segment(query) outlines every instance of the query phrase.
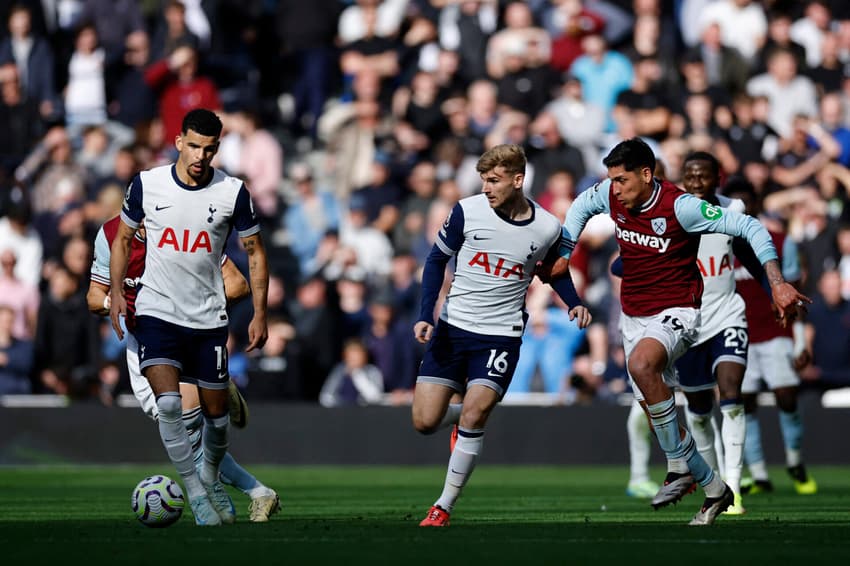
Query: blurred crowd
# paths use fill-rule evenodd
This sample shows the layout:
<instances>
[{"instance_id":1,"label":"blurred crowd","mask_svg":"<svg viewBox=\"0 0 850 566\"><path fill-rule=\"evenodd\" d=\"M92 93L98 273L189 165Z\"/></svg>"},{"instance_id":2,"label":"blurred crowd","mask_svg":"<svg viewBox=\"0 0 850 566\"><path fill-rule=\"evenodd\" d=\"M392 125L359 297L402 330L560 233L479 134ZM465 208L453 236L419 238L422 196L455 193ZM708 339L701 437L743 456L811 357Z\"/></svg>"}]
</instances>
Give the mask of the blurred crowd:
<instances>
[{"instance_id":1,"label":"blurred crowd","mask_svg":"<svg viewBox=\"0 0 850 566\"><path fill-rule=\"evenodd\" d=\"M269 341L257 355L243 353L252 308L248 300L232 306L230 374L249 399L298 400L333 405L410 402L421 351L410 331L419 311L420 270L441 224L456 201L479 190L476 158L495 143L521 143L529 157L525 192L561 219L578 193L606 175L601 159L617 141L640 135L660 157L658 175L679 183L683 159L691 151L711 151L722 163L724 181L752 195L754 210L771 229L788 233L799 245L803 263L802 289L815 299L807 323L816 361L802 373L808 387L850 386L850 2L835 0L1 0L0 17L0 393L55 393L110 403L129 389L122 345L105 322L88 313L85 300L94 234L102 223L119 212L126 185L137 172L174 159L173 141L185 111L201 106L218 111L226 128L214 165L245 180L255 202L270 260ZM614 400L627 389L618 325L618 286L607 267L617 248L610 222L600 217L589 224L572 262L577 287L596 318L587 331L577 330L547 286L534 283L529 294L529 325L510 395L553 393L565 403ZM246 274L245 254L234 237L226 252Z\"/></svg>"}]
</instances>

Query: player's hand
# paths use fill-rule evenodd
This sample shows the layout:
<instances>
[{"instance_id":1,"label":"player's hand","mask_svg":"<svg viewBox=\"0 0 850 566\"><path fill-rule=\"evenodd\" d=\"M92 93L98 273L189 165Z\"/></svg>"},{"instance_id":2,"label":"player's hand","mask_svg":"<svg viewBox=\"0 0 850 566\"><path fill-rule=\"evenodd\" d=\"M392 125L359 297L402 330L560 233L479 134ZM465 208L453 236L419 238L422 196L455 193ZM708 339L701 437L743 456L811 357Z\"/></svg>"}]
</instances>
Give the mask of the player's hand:
<instances>
[{"instance_id":1,"label":"player's hand","mask_svg":"<svg viewBox=\"0 0 850 566\"><path fill-rule=\"evenodd\" d=\"M586 328L592 321L592 317L588 309L584 305L579 305L569 310L569 314L570 320L575 320L580 329Z\"/></svg>"},{"instance_id":2,"label":"player's hand","mask_svg":"<svg viewBox=\"0 0 850 566\"><path fill-rule=\"evenodd\" d=\"M414 326L414 336L416 340L420 343L424 344L430 341L431 337L432 338L434 326L427 322L423 321L418 321Z\"/></svg>"},{"instance_id":3,"label":"player's hand","mask_svg":"<svg viewBox=\"0 0 850 566\"><path fill-rule=\"evenodd\" d=\"M265 317L259 317L255 315L250 322L248 329L249 344L244 351L249 352L257 348L262 348L265 344L268 338L268 327Z\"/></svg>"},{"instance_id":4,"label":"player's hand","mask_svg":"<svg viewBox=\"0 0 850 566\"><path fill-rule=\"evenodd\" d=\"M804 313L806 305L812 303L811 299L797 291L795 287L789 283L784 282L772 287L772 292L775 305L779 315L782 326L785 327L796 318L798 308L802 309Z\"/></svg>"},{"instance_id":5,"label":"player's hand","mask_svg":"<svg viewBox=\"0 0 850 566\"><path fill-rule=\"evenodd\" d=\"M808 349L804 349L794 358L793 363L794 369L798 372L802 371L805 368L810 365L813 359L812 353Z\"/></svg>"},{"instance_id":6,"label":"player's hand","mask_svg":"<svg viewBox=\"0 0 850 566\"><path fill-rule=\"evenodd\" d=\"M110 299L109 314L112 326L119 340L123 340L124 336L124 332L121 327L120 318L122 316L126 317L127 308L126 307L126 301L123 295L120 291L110 291Z\"/></svg>"}]
</instances>

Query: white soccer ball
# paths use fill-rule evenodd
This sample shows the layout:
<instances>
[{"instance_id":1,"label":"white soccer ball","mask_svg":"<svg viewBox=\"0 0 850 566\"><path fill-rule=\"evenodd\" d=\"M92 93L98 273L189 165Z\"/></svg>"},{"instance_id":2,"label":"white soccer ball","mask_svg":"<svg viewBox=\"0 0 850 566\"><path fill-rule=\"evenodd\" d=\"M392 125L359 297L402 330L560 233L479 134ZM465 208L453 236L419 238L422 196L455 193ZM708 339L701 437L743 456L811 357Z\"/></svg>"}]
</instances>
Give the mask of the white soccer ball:
<instances>
[{"instance_id":1,"label":"white soccer ball","mask_svg":"<svg viewBox=\"0 0 850 566\"><path fill-rule=\"evenodd\" d=\"M185 503L184 494L179 484L167 476L161 475L154 475L144 479L134 488L132 496L132 508L138 520L143 524L150 527L166 527L176 522L182 514Z\"/></svg>"}]
</instances>

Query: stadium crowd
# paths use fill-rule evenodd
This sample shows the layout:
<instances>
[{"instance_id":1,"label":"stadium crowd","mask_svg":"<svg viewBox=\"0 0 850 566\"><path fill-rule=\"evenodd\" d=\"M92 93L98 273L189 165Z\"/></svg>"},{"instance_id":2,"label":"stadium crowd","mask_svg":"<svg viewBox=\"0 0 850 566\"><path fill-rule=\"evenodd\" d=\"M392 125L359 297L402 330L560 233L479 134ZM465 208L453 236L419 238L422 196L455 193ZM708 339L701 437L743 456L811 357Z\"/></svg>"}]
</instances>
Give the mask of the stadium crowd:
<instances>
[{"instance_id":1,"label":"stadium crowd","mask_svg":"<svg viewBox=\"0 0 850 566\"><path fill-rule=\"evenodd\" d=\"M658 175L680 184L684 157L696 150L717 155L725 182L753 195L765 225L796 240L803 260L802 291L815 298L807 322L815 362L801 373L806 387L821 389L850 385L850 3L837 0L253 0L3 0L0 11L0 393L55 393L110 403L128 389L123 349L108 324L89 313L85 302L95 231L121 208L125 188L137 172L174 159L173 141L185 112L198 106L216 110L226 128L214 165L245 180L259 216L270 262L269 340L260 352L244 353L251 301L232 305L230 373L247 398L319 401L323 404L409 403L422 351L411 330L419 311L421 267L446 216L458 199L481 189L475 163L480 153L499 143L520 143L528 155L525 192L562 220L574 197L606 174L601 158L619 141L640 135L659 157ZM562 403L614 400L627 389L618 320L618 279L608 275L617 248L610 220L597 218L587 227L571 262L577 288L595 316L587 330L578 330L547 286L534 282L528 296L529 323L511 394L543 391L559 395ZM245 255L234 236L225 252L246 274Z\"/></svg>"}]
</instances>

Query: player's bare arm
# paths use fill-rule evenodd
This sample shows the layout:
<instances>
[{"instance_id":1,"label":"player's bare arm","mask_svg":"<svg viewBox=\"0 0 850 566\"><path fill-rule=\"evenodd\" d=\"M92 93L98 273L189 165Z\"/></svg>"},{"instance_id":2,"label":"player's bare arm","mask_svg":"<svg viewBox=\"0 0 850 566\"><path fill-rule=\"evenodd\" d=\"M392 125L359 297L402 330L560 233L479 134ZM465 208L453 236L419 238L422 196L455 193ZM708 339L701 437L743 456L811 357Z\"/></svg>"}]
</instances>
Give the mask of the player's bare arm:
<instances>
[{"instance_id":1,"label":"player's bare arm","mask_svg":"<svg viewBox=\"0 0 850 566\"><path fill-rule=\"evenodd\" d=\"M248 329L249 343L245 351L263 347L268 337L267 318L266 320L268 285L269 276L266 252L260 234L258 233L241 239L243 246L248 256L248 263L250 283L254 313Z\"/></svg>"},{"instance_id":2,"label":"player's bare arm","mask_svg":"<svg viewBox=\"0 0 850 566\"><path fill-rule=\"evenodd\" d=\"M89 311L99 316L106 316L110 314L110 308L111 300L109 294L109 287L101 283L91 281L86 296Z\"/></svg>"},{"instance_id":3,"label":"player's bare arm","mask_svg":"<svg viewBox=\"0 0 850 566\"><path fill-rule=\"evenodd\" d=\"M775 306L782 321L783 326L796 317L796 309L812 302L810 298L802 294L792 285L785 280L782 274L780 265L777 260L770 260L763 264L771 289Z\"/></svg>"},{"instance_id":4,"label":"player's bare arm","mask_svg":"<svg viewBox=\"0 0 850 566\"><path fill-rule=\"evenodd\" d=\"M123 339L124 333L121 327L119 318L126 315L127 310L123 287L123 282L128 265L132 240L137 230L122 221L118 225L117 232L110 251L110 302L110 318L114 329L119 339Z\"/></svg>"},{"instance_id":5,"label":"player's bare arm","mask_svg":"<svg viewBox=\"0 0 850 566\"><path fill-rule=\"evenodd\" d=\"M251 290L248 282L236 266L230 259L226 259L222 266L222 275L224 286L226 299L228 303L233 303L245 297L250 294Z\"/></svg>"}]
</instances>

